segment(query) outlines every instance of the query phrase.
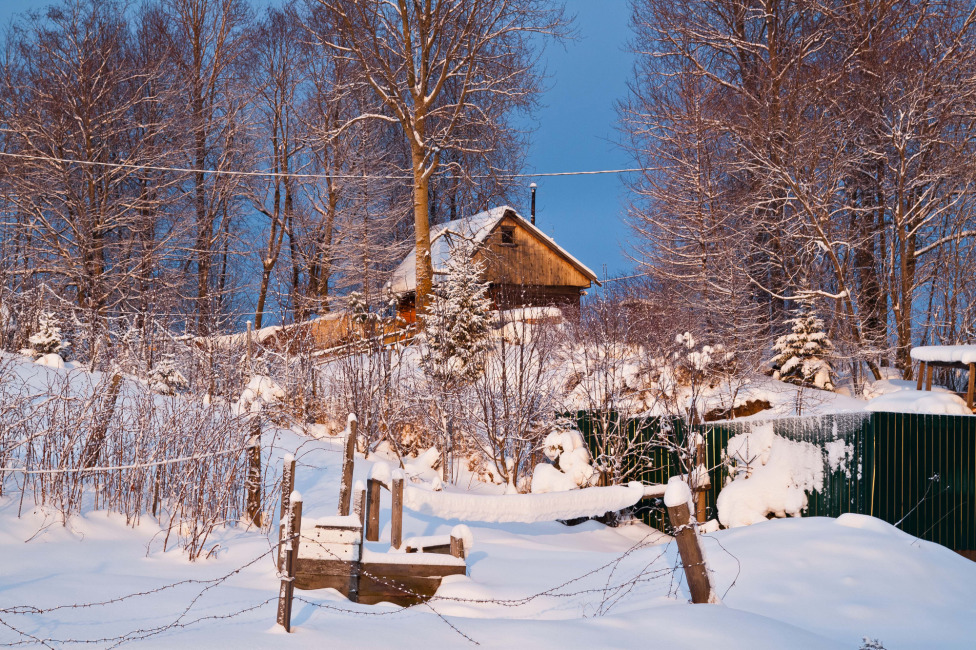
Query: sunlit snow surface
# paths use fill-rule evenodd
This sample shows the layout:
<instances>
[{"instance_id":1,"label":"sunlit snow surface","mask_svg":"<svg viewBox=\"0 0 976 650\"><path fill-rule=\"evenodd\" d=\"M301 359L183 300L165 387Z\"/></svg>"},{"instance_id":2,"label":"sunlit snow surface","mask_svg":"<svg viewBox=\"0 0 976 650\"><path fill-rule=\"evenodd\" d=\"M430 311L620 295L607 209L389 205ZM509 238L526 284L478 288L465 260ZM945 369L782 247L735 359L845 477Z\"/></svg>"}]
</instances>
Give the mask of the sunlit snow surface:
<instances>
[{"instance_id":1,"label":"sunlit snow surface","mask_svg":"<svg viewBox=\"0 0 976 650\"><path fill-rule=\"evenodd\" d=\"M864 637L880 640L888 650L911 648L971 648L976 637L976 565L943 547L915 539L878 520L851 514L838 519L792 518L711 533L703 541L714 589L724 605L690 605L673 542L641 524L612 529L591 521L571 528L555 522L521 523L466 522L406 511L403 538L448 535L458 523L467 523L475 544L468 558L468 576L448 577L430 604L403 609L388 605L353 605L333 591L297 592L291 635L274 626L279 583L272 550L276 535L228 526L208 541L211 558L191 563L177 545L162 552L164 534L150 516L133 529L121 517L94 511L63 523L55 512L34 507L29 493L21 504L16 480L8 477L0 506L0 645L77 647L221 648L436 648L465 646L556 648L688 647L755 648L860 648ZM264 463L274 481L286 453L297 457L297 488L304 496L304 516L309 520L336 515L342 437L315 439L289 431L270 431L263 437ZM25 361L19 365L23 380L42 389L46 374L64 372ZM445 494L469 490L481 494L501 494L505 487L477 484L464 475L458 486L445 486ZM383 492L380 540L390 539L389 493ZM373 463L357 456L356 480L367 479ZM371 558L388 548L381 542L366 544Z\"/></svg>"},{"instance_id":2,"label":"sunlit snow surface","mask_svg":"<svg viewBox=\"0 0 976 650\"><path fill-rule=\"evenodd\" d=\"M108 647L124 637L136 647L298 647L465 647L469 638L485 647L644 647L648 641L677 649L710 642L724 648L858 648L864 636L881 640L887 648L969 648L976 629L976 565L944 548L914 539L879 521L859 516L778 520L708 535L704 544L721 606L689 605L681 573L672 574L677 549L642 524L613 529L591 522L570 528L558 523L512 524L470 524L476 546L469 558L469 576L448 578L429 607L355 606L331 591L298 592L291 636L274 626L278 582L268 536L234 527L217 536L215 558L190 564L178 549L162 553L160 531L148 517L134 530L118 517L94 512L62 526L57 517L30 508L17 520L17 498L8 494L0 506L0 611L6 627L0 629L0 644L49 638L55 647L71 640L97 641L93 647ZM311 440L286 432L267 436L266 448L274 445L272 465L289 449L298 457L298 483L309 519L336 512L340 441ZM406 512L403 536L446 535L457 522ZM147 594L86 608L28 610L107 601L143 591ZM389 537L388 494L384 492L381 540ZM366 478L371 463L358 459L357 478ZM223 581L208 582L254 562ZM385 551L383 542L368 545L373 551ZM196 581L164 589L180 580Z\"/></svg>"}]
</instances>

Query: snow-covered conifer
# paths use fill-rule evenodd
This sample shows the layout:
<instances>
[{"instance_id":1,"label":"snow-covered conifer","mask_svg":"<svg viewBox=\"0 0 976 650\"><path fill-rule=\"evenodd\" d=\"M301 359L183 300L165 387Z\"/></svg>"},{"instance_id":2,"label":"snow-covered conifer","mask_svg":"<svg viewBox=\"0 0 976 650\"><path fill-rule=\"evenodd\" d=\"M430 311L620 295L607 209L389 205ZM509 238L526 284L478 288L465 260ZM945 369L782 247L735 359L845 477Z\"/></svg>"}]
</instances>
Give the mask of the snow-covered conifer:
<instances>
[{"instance_id":1,"label":"snow-covered conifer","mask_svg":"<svg viewBox=\"0 0 976 650\"><path fill-rule=\"evenodd\" d=\"M464 238L453 243L446 265L446 277L436 287L426 322L426 332L429 353L426 360L427 372L441 380L464 383L473 379L482 371L482 355L490 345L489 337L491 300L487 297L488 283L482 281L483 266L472 259L476 248L473 243Z\"/></svg>"},{"instance_id":2,"label":"snow-covered conifer","mask_svg":"<svg viewBox=\"0 0 976 650\"><path fill-rule=\"evenodd\" d=\"M28 341L31 347L27 352L35 356L41 356L49 354L57 354L64 357L70 344L63 339L62 332L57 319L52 313L43 310L39 316L37 330L29 337Z\"/></svg>"},{"instance_id":3,"label":"snow-covered conifer","mask_svg":"<svg viewBox=\"0 0 976 650\"><path fill-rule=\"evenodd\" d=\"M185 376L176 368L174 354L163 354L158 362L152 369L149 375L148 382L149 388L153 391L165 395L174 395L189 388L189 383Z\"/></svg>"},{"instance_id":4,"label":"snow-covered conifer","mask_svg":"<svg viewBox=\"0 0 976 650\"><path fill-rule=\"evenodd\" d=\"M791 332L778 337L773 347L776 354L771 361L775 378L802 386L810 386L826 390L833 390L833 370L829 360L833 347L826 333L824 323L810 307L802 307L794 318L787 321L791 328Z\"/></svg>"}]
</instances>

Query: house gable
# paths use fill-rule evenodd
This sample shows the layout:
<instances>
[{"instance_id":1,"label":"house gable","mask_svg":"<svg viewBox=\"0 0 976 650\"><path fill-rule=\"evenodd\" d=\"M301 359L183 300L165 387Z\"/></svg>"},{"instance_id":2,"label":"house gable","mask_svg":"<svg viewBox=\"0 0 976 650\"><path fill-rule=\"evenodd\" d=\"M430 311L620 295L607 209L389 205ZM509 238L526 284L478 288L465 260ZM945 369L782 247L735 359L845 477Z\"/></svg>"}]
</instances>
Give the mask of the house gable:
<instances>
[{"instance_id":1,"label":"house gable","mask_svg":"<svg viewBox=\"0 0 976 650\"><path fill-rule=\"evenodd\" d=\"M526 227L524 220L513 217L510 211L493 228L475 254L475 260L485 265L485 278L494 284L548 287L571 287L581 289L589 288L595 278L587 277L576 263L565 255L563 251L547 238L540 238L537 233Z\"/></svg>"}]
</instances>

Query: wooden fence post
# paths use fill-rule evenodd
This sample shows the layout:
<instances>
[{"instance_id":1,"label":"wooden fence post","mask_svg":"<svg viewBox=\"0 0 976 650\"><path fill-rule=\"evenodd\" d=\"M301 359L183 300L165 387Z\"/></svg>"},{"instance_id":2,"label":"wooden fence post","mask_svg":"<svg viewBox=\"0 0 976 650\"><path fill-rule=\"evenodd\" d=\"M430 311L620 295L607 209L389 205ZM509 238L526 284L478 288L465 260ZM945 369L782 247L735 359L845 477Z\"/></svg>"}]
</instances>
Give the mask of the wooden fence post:
<instances>
[{"instance_id":1,"label":"wooden fence post","mask_svg":"<svg viewBox=\"0 0 976 650\"><path fill-rule=\"evenodd\" d=\"M924 361L920 361L919 364L917 383L916 390L921 391L923 387L923 382L926 368L926 364Z\"/></svg>"},{"instance_id":2,"label":"wooden fence post","mask_svg":"<svg viewBox=\"0 0 976 650\"><path fill-rule=\"evenodd\" d=\"M354 455L356 442L358 422L354 414L350 414L348 418L348 423L343 447L344 453L339 503L339 516L346 516L350 514L350 508L352 493L352 486L354 463Z\"/></svg>"},{"instance_id":3,"label":"wooden fence post","mask_svg":"<svg viewBox=\"0 0 976 650\"><path fill-rule=\"evenodd\" d=\"M287 454L283 460L283 464L281 484L281 502L279 522L279 543L285 538L284 529L289 508L290 500L290 496L294 489L295 477L295 469L296 463L293 454ZM280 552L281 546L279 545L279 571L283 571L283 554Z\"/></svg>"},{"instance_id":4,"label":"wooden fence post","mask_svg":"<svg viewBox=\"0 0 976 650\"><path fill-rule=\"evenodd\" d=\"M402 544L403 493L404 479L402 470L396 469L392 474L392 484L391 488L392 502L391 531L391 546L398 550Z\"/></svg>"},{"instance_id":5,"label":"wooden fence post","mask_svg":"<svg viewBox=\"0 0 976 650\"><path fill-rule=\"evenodd\" d=\"M968 378L967 401L967 406L972 410L974 403L974 389L976 389L976 363L970 363L968 366Z\"/></svg>"},{"instance_id":6,"label":"wooden fence post","mask_svg":"<svg viewBox=\"0 0 976 650\"><path fill-rule=\"evenodd\" d=\"M114 415L116 404L122 383L122 375L117 372L110 378L109 390L105 395L104 401L96 405L95 422L85 444L82 456L84 468L95 467L102 450L109 426Z\"/></svg>"},{"instance_id":7,"label":"wooden fence post","mask_svg":"<svg viewBox=\"0 0 976 650\"><path fill-rule=\"evenodd\" d=\"M699 542L694 528L690 523L690 511L687 503L681 503L675 506L668 507L670 521L675 530L675 535L686 578L692 598L692 603L709 603L711 594L711 588Z\"/></svg>"},{"instance_id":8,"label":"wooden fence post","mask_svg":"<svg viewBox=\"0 0 976 650\"><path fill-rule=\"evenodd\" d=\"M450 553L452 557L463 559L465 558L465 554L464 543L462 539L452 535L450 538Z\"/></svg>"},{"instance_id":9,"label":"wooden fence post","mask_svg":"<svg viewBox=\"0 0 976 650\"><path fill-rule=\"evenodd\" d=\"M379 537L379 517L381 490L382 484L377 479L369 478L367 482L366 511L365 532L365 537L366 541L378 541Z\"/></svg>"},{"instance_id":10,"label":"wooden fence post","mask_svg":"<svg viewBox=\"0 0 976 650\"><path fill-rule=\"evenodd\" d=\"M284 627L286 632L290 632L296 561L298 554L301 526L302 498L299 492L291 492L289 508L285 523L284 552L284 565L282 573L277 616L277 622Z\"/></svg>"},{"instance_id":11,"label":"wooden fence post","mask_svg":"<svg viewBox=\"0 0 976 650\"><path fill-rule=\"evenodd\" d=\"M705 477L699 476L699 468L705 469L706 457L705 440L704 435L698 434L701 437L696 449L696 466L691 472L690 477L694 482L695 507L696 511L696 520L700 523L706 522L707 498L707 492L705 487L702 483Z\"/></svg>"},{"instance_id":12,"label":"wooden fence post","mask_svg":"<svg viewBox=\"0 0 976 650\"><path fill-rule=\"evenodd\" d=\"M926 363L926 380L925 391L931 391L932 386L933 372L933 367L931 363Z\"/></svg>"},{"instance_id":13,"label":"wooden fence post","mask_svg":"<svg viewBox=\"0 0 976 650\"><path fill-rule=\"evenodd\" d=\"M252 428L248 445L248 470L246 484L246 519L259 528L262 524L261 503L261 450L260 446L261 426L259 419L253 419Z\"/></svg>"}]
</instances>

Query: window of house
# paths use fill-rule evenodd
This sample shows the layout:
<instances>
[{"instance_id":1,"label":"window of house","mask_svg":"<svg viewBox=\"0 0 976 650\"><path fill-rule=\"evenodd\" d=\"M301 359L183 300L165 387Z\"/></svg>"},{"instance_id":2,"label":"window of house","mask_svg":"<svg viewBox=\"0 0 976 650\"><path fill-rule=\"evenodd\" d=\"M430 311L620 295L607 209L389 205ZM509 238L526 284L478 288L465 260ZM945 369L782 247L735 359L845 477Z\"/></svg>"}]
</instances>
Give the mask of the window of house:
<instances>
[{"instance_id":1,"label":"window of house","mask_svg":"<svg viewBox=\"0 0 976 650\"><path fill-rule=\"evenodd\" d=\"M515 229L513 226L504 226L500 229L501 231L501 243L504 245L515 245L514 235Z\"/></svg>"}]
</instances>

